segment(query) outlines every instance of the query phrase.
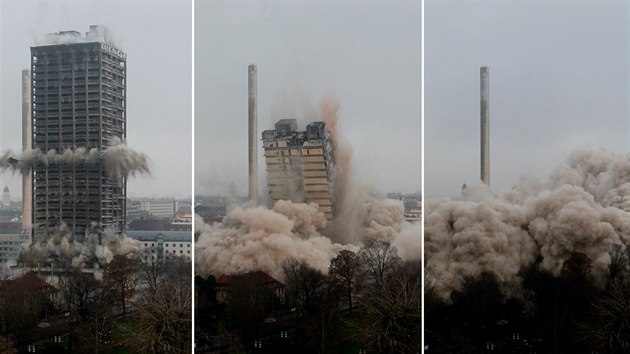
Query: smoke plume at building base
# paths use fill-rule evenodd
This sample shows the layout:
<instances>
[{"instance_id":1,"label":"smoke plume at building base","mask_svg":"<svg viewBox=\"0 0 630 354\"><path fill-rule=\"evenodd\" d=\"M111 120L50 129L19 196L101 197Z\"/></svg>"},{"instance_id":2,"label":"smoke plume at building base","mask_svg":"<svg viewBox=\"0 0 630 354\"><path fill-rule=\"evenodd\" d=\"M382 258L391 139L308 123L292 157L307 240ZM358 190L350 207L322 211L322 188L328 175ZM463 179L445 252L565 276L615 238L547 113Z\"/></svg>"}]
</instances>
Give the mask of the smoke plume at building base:
<instances>
[{"instance_id":1,"label":"smoke plume at building base","mask_svg":"<svg viewBox=\"0 0 630 354\"><path fill-rule=\"evenodd\" d=\"M135 253L141 250L141 243L124 235L109 229L101 231L94 227L87 231L83 239L79 240L71 228L63 222L59 227L42 234L47 236L37 238L20 252L18 262L30 265L52 263L59 260L68 261L75 267L92 267L96 264L104 266L112 260L114 256Z\"/></svg>"}]
</instances>

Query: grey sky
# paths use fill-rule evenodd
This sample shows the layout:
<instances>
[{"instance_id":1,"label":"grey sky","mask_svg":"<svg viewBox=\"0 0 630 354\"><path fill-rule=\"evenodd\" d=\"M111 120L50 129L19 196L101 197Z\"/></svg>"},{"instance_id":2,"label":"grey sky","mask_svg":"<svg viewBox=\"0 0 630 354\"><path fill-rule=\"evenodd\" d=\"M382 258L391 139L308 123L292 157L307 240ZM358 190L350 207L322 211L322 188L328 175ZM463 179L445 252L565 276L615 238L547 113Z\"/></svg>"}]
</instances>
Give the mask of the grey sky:
<instances>
[{"instance_id":1,"label":"grey sky","mask_svg":"<svg viewBox=\"0 0 630 354\"><path fill-rule=\"evenodd\" d=\"M618 153L627 153L629 148L628 93L628 6L626 2L570 1L554 2L472 2L460 1L450 2L426 1L425 6L425 196L458 196L462 183L474 184L479 182L479 67L485 65L490 66L491 191L503 192L518 181L522 174L544 179L555 166L564 161L573 149L581 146L602 147Z\"/></svg>"},{"instance_id":2,"label":"grey sky","mask_svg":"<svg viewBox=\"0 0 630 354\"><path fill-rule=\"evenodd\" d=\"M421 2L299 2L200 2L195 4L195 194L225 194L231 181L235 182L238 194L247 195L247 65L258 64L258 137L264 129L272 129L276 120L317 108L323 96L335 96L340 103L339 124L341 131L353 147L353 163L361 181L377 192L420 190L421 166ZM259 192L263 195L266 176L262 148L259 148Z\"/></svg>"},{"instance_id":3,"label":"grey sky","mask_svg":"<svg viewBox=\"0 0 630 354\"><path fill-rule=\"evenodd\" d=\"M21 70L30 66L30 47L46 34L63 30L76 30L85 35L91 24L106 25L113 34L122 50L128 54L127 99L127 142L132 149L146 153L151 159L152 176L138 176L130 178L128 185L128 196L164 196L187 197L191 195L192 160L191 156L192 112L191 105L192 69L192 56L191 1L40 1L16 1L0 0L0 61L1 65L0 124L0 150L8 149L21 150ZM7 184L11 190L12 199L21 199L21 176L5 173L0 175L1 189Z\"/></svg>"}]
</instances>

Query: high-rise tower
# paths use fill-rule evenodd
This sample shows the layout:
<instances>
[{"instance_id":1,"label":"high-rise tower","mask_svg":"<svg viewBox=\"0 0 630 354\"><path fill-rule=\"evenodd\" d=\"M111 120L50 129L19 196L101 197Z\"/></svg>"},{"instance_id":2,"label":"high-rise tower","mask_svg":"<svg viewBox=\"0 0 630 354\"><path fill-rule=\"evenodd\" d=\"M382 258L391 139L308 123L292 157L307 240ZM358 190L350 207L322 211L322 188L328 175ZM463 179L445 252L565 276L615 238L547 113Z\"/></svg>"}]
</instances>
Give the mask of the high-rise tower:
<instances>
[{"instance_id":1,"label":"high-rise tower","mask_svg":"<svg viewBox=\"0 0 630 354\"><path fill-rule=\"evenodd\" d=\"M324 122L313 122L307 125L306 131L298 131L296 119L282 119L276 123L275 130L267 130L262 133L263 143L267 168L269 192L273 201L284 200L290 200L295 202L316 203L320 211L324 213L329 221L333 218L334 200L334 145L330 134L326 128Z\"/></svg>"},{"instance_id":2,"label":"high-rise tower","mask_svg":"<svg viewBox=\"0 0 630 354\"><path fill-rule=\"evenodd\" d=\"M95 148L100 154L113 142L126 139L126 54L114 46L108 39L106 28L98 26L90 26L90 30L84 38L76 31L61 32L48 35L47 44L31 48L33 148L49 154L62 154L66 151L89 151ZM116 180L110 176L102 159L88 162L84 161L45 163L36 163L33 169L33 224L35 236L51 233L63 222L73 229L79 240L88 228L99 230L111 228L120 232L124 231L125 221L126 179Z\"/></svg>"}]
</instances>

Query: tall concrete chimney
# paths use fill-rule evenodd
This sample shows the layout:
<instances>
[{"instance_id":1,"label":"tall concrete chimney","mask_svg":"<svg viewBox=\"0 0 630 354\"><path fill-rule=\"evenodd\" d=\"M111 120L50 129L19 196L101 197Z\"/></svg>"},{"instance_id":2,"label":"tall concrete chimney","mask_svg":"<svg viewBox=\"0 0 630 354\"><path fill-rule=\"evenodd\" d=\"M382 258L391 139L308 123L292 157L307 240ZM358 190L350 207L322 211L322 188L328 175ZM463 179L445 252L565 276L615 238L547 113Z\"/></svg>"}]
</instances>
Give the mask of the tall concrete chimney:
<instances>
[{"instance_id":1,"label":"tall concrete chimney","mask_svg":"<svg viewBox=\"0 0 630 354\"><path fill-rule=\"evenodd\" d=\"M481 129L481 178L482 182L489 186L490 180L489 135L489 69L486 65L480 68L480 105L481 121L480 125Z\"/></svg>"},{"instance_id":2,"label":"tall concrete chimney","mask_svg":"<svg viewBox=\"0 0 630 354\"><path fill-rule=\"evenodd\" d=\"M32 148L32 132L31 99L31 77L30 70L26 69L22 71L22 147L23 151ZM22 230L26 231L30 231L32 227L32 170L27 173L22 175L22 216L23 214Z\"/></svg>"},{"instance_id":3,"label":"tall concrete chimney","mask_svg":"<svg viewBox=\"0 0 630 354\"><path fill-rule=\"evenodd\" d=\"M249 200L255 204L257 204L257 183L258 179L257 174L257 96L257 66L252 64L248 68L248 88L249 96L248 104L249 120Z\"/></svg>"}]
</instances>

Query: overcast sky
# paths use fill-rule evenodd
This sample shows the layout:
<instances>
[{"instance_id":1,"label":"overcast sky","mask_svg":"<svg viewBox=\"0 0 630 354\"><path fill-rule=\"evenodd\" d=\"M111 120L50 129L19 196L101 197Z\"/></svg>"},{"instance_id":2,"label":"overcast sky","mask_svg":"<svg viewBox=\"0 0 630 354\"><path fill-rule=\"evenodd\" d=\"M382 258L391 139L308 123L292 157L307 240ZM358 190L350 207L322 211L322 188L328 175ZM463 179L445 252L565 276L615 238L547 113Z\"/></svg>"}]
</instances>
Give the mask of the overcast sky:
<instances>
[{"instance_id":1,"label":"overcast sky","mask_svg":"<svg viewBox=\"0 0 630 354\"><path fill-rule=\"evenodd\" d=\"M525 2L492 1L484 2L450 1L426 1L425 6L425 166L425 196L458 196L463 183L479 183L479 68L486 64L490 69L490 147L491 191L504 192L524 174L544 179L554 167L565 160L573 149L581 146L602 147L618 153L627 153L629 148L628 91L628 6L626 2L587 1Z\"/></svg>"},{"instance_id":2,"label":"overcast sky","mask_svg":"<svg viewBox=\"0 0 630 354\"><path fill-rule=\"evenodd\" d=\"M339 123L341 131L353 147L353 161L362 182L376 192L403 191L420 191L421 176L421 2L266 2L209 2L197 1L195 7L195 109L195 194L225 194L233 180L240 195L247 195L247 97L247 72L249 64L258 64L258 136L281 118L300 118L301 113L318 106L323 96L334 96L340 102ZM264 196L266 177L262 148L259 148L259 192ZM305 129L305 124L301 123L299 129Z\"/></svg>"},{"instance_id":3,"label":"overcast sky","mask_svg":"<svg viewBox=\"0 0 630 354\"><path fill-rule=\"evenodd\" d=\"M10 149L21 150L21 70L30 67L30 46L36 45L45 34L65 30L76 30L85 35L91 24L106 25L117 40L118 45L127 55L127 140L130 148L150 155L152 176L141 176L131 177L128 183L128 196L162 196L191 197L192 159L191 155L192 113L191 102L192 76L192 18L191 1L54 1L16 1L0 0L0 80L1 84L0 101L0 150ZM8 173L0 174L0 189L8 184L13 200L21 199L21 176Z\"/></svg>"}]
</instances>

